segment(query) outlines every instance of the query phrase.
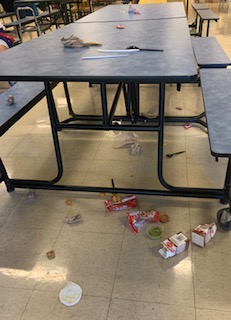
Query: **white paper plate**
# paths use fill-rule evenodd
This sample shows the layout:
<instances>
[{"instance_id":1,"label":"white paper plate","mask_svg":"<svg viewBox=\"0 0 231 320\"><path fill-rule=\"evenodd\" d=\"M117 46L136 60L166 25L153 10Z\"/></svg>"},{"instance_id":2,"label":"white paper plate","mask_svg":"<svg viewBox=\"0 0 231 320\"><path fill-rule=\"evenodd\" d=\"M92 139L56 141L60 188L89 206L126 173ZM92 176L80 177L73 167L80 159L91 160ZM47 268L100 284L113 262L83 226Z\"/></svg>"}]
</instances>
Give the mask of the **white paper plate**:
<instances>
[{"instance_id":1,"label":"white paper plate","mask_svg":"<svg viewBox=\"0 0 231 320\"><path fill-rule=\"evenodd\" d=\"M59 296L59 298L61 303L67 306L72 306L78 303L80 300L82 296L82 289L79 285L74 283L75 282L70 282L60 291Z\"/></svg>"}]
</instances>

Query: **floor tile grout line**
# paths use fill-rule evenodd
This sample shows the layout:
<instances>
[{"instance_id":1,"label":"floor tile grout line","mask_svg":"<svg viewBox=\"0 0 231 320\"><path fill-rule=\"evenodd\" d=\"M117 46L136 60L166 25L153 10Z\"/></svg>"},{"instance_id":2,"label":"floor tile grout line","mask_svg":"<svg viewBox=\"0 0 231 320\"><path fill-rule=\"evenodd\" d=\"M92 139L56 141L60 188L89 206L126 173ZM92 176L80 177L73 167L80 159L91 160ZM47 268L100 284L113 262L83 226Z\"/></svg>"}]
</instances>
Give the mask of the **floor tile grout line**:
<instances>
[{"instance_id":1,"label":"floor tile grout line","mask_svg":"<svg viewBox=\"0 0 231 320\"><path fill-rule=\"evenodd\" d=\"M120 261L120 259L122 251L124 240L126 235L125 234L126 229L127 225L125 225L125 227L123 237L121 242L120 249L118 256L117 264L116 267L115 274L112 286L110 299L109 304L108 312L107 313L106 320L107 320L109 315L111 303L112 302L112 298L114 289L117 276L118 268Z\"/></svg>"},{"instance_id":2,"label":"floor tile grout line","mask_svg":"<svg viewBox=\"0 0 231 320\"><path fill-rule=\"evenodd\" d=\"M195 280L194 263L194 249L191 240L191 263L192 279L193 290L194 304L195 316L195 320L197 320L196 303L196 289ZM191 211L191 205L190 198L188 202L189 214L189 218L190 230L193 230L194 226L192 226Z\"/></svg>"}]
</instances>

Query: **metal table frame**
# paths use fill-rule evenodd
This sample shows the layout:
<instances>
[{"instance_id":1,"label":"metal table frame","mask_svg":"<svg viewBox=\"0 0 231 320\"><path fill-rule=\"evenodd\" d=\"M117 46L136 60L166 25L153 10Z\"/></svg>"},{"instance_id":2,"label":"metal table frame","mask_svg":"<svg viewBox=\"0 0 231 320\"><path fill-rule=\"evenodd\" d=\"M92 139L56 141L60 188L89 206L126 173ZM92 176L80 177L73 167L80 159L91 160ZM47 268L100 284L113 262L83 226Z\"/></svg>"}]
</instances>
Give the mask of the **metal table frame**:
<instances>
[{"instance_id":1,"label":"metal table frame","mask_svg":"<svg viewBox=\"0 0 231 320\"><path fill-rule=\"evenodd\" d=\"M4 60L4 67L2 64L2 75L0 75L1 80L5 80L12 79L20 81L43 81L45 86L47 100L58 170L56 177L50 181L42 180L18 179L13 179L9 178L7 171L2 161L0 161L0 172L1 176L0 181L4 181L9 192L17 188L46 189L95 192L109 192L172 196L204 198L214 198L219 199L223 202L228 202L228 184L230 180L230 163L228 166L226 178L223 189L179 187L175 187L167 183L163 176L163 155L164 129L166 121L176 122L178 120L173 117L165 118L165 98L166 84L171 83L188 83L197 81L197 72L196 65L183 72L175 70L173 76L164 75L160 77L158 69L156 74L150 78L146 76L145 70L139 70L143 73L137 78L136 73L138 70L131 68L131 75L119 76L94 76L94 70L88 70L89 74L85 76L72 75L73 70L70 65L69 74L55 76L55 66L52 66L51 74L44 75L42 67L39 74L28 76L25 69L20 70L21 65L19 65L17 72L21 71L21 75L11 74L8 69L8 59ZM160 183L165 187L166 190L146 189L97 187L91 186L61 185L56 183L62 178L63 170L62 157L59 143L58 132L61 130L73 130L71 129L82 130L86 129L99 130L142 131L158 132L158 175ZM79 121L75 123L71 120L75 115L65 121L60 121L57 112L51 87L52 81L73 82L93 82L100 84L100 89L102 108L102 114L99 122L95 121L90 121L86 124ZM151 83L159 85L159 116L155 122L143 121L139 116L139 93L138 86L143 83ZM87 29L83 23L75 24L59 29L43 37L37 38L32 45L40 44L40 48L45 45L47 38L53 46L51 50L56 52L57 40L64 34L67 27L70 32L75 28L87 32L85 36L96 26L89 23ZM120 126L114 124L114 112L119 95L124 88L124 84L128 88L124 91L128 113L127 121L125 119ZM117 83L118 87L112 106L108 107L107 94L107 84ZM154 22L148 22L150 27L155 28L156 25L160 28L167 23L170 29L173 23L177 28L181 28L178 20L173 22L173 19L165 19ZM189 61L193 62L193 54L189 43L186 45L184 40L180 37L179 41L183 41L184 46L188 46L188 54L184 55L184 61L181 60L180 65L188 66ZM20 62L22 52L20 47L14 48L9 52L9 57L17 48L17 56ZM60 50L57 57L58 61L63 57L64 53ZM178 59L179 52L178 50L172 54L174 59ZM105 23L97 26L99 30L105 30ZM133 26L127 24L127 28L135 31ZM85 68L82 63L77 71L81 73L81 68ZM168 73L165 67L164 60L162 61L164 70ZM111 36L108 39L108 44L112 41ZM170 44L175 40L170 37ZM130 110L136 114L128 114ZM97 32L98 37L104 37ZM34 64L37 58L33 56ZM112 68L112 72L116 66L115 64ZM183 25L187 25L186 19ZM111 32L116 33L115 28ZM68 103L68 95L66 89L67 99ZM30 46L30 43L24 44ZM183 21L182 17L179 21ZM49 71L44 70L45 73Z\"/></svg>"}]
</instances>

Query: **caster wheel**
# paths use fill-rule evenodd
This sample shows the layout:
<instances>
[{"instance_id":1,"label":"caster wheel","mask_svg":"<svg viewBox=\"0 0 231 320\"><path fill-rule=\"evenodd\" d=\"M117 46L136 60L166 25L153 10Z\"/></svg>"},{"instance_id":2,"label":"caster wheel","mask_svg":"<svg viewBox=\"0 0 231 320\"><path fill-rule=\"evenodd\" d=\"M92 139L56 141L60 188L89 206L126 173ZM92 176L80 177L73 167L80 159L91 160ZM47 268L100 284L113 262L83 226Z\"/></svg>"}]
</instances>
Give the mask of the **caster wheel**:
<instances>
[{"instance_id":1,"label":"caster wheel","mask_svg":"<svg viewBox=\"0 0 231 320\"><path fill-rule=\"evenodd\" d=\"M231 208L223 208L217 212L217 220L218 224L222 229L226 231L230 231L231 229Z\"/></svg>"},{"instance_id":2,"label":"caster wheel","mask_svg":"<svg viewBox=\"0 0 231 320\"><path fill-rule=\"evenodd\" d=\"M223 206L224 205L228 204L228 200L225 198L226 199L221 199L220 202Z\"/></svg>"}]
</instances>

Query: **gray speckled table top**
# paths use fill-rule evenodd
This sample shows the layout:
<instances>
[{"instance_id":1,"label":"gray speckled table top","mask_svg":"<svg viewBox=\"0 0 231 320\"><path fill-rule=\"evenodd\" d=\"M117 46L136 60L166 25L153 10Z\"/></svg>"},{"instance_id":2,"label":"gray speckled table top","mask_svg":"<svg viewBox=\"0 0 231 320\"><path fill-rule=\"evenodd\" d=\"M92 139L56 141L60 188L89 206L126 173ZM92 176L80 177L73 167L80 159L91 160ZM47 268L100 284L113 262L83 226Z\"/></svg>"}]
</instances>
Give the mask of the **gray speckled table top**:
<instances>
[{"instance_id":1,"label":"gray speckled table top","mask_svg":"<svg viewBox=\"0 0 231 320\"><path fill-rule=\"evenodd\" d=\"M215 68L222 67L226 67L226 66L231 64L231 61L217 41L216 38L212 37L199 37L192 39L192 41L193 47L198 65L202 68L217 67Z\"/></svg>"},{"instance_id":2,"label":"gray speckled table top","mask_svg":"<svg viewBox=\"0 0 231 320\"><path fill-rule=\"evenodd\" d=\"M202 89L206 114L207 119L210 143L211 151L213 155L218 156L231 156L231 111L231 69L204 69L200 70Z\"/></svg>"},{"instance_id":3,"label":"gray speckled table top","mask_svg":"<svg viewBox=\"0 0 231 320\"><path fill-rule=\"evenodd\" d=\"M107 6L100 10L95 11L95 12L80 19L75 23L90 22L101 22L124 21L147 20L169 19L174 18L185 18L186 15L183 3L175 2L170 3L150 4L133 4L132 7L136 9L141 14L129 14L128 12L129 4L119 5L111 5Z\"/></svg>"},{"instance_id":4,"label":"gray speckled table top","mask_svg":"<svg viewBox=\"0 0 231 320\"><path fill-rule=\"evenodd\" d=\"M197 75L197 70L186 18L170 19L144 21L124 22L125 29L117 29L115 22L99 23L76 23L70 24L40 37L19 45L1 54L0 69L0 80L6 80L41 81L45 80L92 81L104 81L109 82L134 81L146 83L151 82L158 82L162 81L167 82L188 82ZM82 60L82 57L100 55L104 54L97 51L98 47L82 48L64 48L60 40L71 35L75 35L87 42L93 41L102 43L101 49L124 49L131 45L135 45L141 48L154 48L163 49L163 52L144 52L128 53L127 57L104 59Z\"/></svg>"}]
</instances>

